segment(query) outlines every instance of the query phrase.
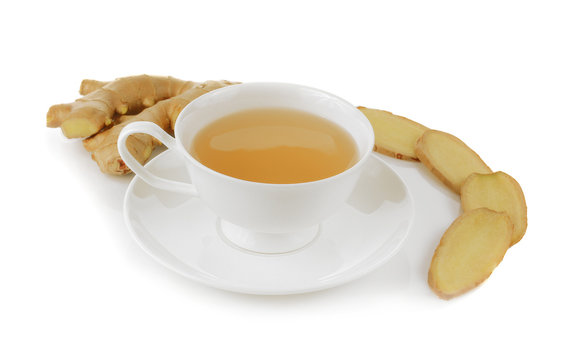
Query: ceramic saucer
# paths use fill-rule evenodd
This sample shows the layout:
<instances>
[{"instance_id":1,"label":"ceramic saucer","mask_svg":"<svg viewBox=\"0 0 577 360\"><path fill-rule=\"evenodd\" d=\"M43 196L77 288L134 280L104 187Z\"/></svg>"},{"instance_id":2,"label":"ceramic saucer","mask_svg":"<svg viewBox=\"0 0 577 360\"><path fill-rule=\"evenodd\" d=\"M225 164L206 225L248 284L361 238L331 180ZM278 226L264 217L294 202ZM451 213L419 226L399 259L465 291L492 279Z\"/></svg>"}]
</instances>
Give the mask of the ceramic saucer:
<instances>
[{"instance_id":1,"label":"ceramic saucer","mask_svg":"<svg viewBox=\"0 0 577 360\"><path fill-rule=\"evenodd\" d=\"M146 252L163 265L176 272L201 283L218 288L241 293L278 295L310 292L336 286L357 279L387 262L400 248L413 222L415 212L413 200L408 188L400 177L384 162L374 155L368 162L356 189L346 205L337 213L321 224L320 231L315 240L305 247L291 253L276 255L266 255L249 252L239 248L222 238L218 229L219 218L203 204L200 199L156 189L136 177L131 181L126 194L124 205L125 221L133 237ZM174 180L189 181L188 175L181 165L180 156L170 151L164 151L145 166L155 174Z\"/></svg>"}]
</instances>

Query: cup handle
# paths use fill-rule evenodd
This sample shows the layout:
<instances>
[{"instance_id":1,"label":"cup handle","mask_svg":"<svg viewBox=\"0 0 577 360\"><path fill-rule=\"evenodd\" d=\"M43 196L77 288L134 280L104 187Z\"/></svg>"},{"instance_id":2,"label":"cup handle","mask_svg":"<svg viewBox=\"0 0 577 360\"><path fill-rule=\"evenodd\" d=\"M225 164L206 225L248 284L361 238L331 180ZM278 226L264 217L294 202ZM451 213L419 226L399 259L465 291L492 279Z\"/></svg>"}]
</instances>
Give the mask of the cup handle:
<instances>
[{"instance_id":1,"label":"cup handle","mask_svg":"<svg viewBox=\"0 0 577 360\"><path fill-rule=\"evenodd\" d=\"M170 149L174 151L179 151L176 147L176 140L157 125L150 122L143 121L129 124L121 130L117 144L119 153L122 159L132 171L150 185L156 188L169 191L183 193L198 197L198 192L194 185L188 183L166 179L153 174L137 161L126 147L126 141L129 136L133 134L143 133L153 136L164 144Z\"/></svg>"}]
</instances>

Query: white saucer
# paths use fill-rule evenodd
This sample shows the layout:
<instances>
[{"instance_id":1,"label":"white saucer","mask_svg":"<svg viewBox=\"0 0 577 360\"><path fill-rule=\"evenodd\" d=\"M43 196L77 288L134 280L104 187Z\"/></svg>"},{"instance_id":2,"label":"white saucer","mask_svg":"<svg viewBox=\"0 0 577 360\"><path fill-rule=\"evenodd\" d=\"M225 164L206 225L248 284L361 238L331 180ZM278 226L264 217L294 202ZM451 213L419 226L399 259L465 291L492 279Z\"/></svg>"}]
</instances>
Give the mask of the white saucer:
<instances>
[{"instance_id":1,"label":"white saucer","mask_svg":"<svg viewBox=\"0 0 577 360\"><path fill-rule=\"evenodd\" d=\"M413 200L408 188L400 177L383 161L373 155L368 162L358 186L348 203L341 211L321 224L321 229L316 239L305 247L292 253L277 255L263 255L244 251L222 239L217 230L218 217L198 199L153 188L137 177L132 180L127 191L124 204L125 221L133 237L146 252L166 267L194 280L213 287L241 293L278 295L310 292L340 285L363 276L388 261L400 248L408 234L415 215ZM170 151L166 151L145 165L149 170L170 179L188 181L188 175L181 166L179 156Z\"/></svg>"}]
</instances>

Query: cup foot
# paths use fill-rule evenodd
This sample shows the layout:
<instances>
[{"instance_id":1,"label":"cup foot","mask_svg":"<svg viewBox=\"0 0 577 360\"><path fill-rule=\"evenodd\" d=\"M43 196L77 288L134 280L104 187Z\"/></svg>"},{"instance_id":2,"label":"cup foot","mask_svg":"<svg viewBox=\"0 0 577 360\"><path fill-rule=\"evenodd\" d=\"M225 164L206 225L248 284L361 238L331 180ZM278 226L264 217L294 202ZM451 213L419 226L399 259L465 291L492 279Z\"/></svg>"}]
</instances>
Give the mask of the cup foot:
<instances>
[{"instance_id":1,"label":"cup foot","mask_svg":"<svg viewBox=\"0 0 577 360\"><path fill-rule=\"evenodd\" d=\"M223 241L236 248L252 253L270 255L277 255L290 253L301 249L308 245L316 239L320 233L321 229L320 224L293 232L287 233L270 233L256 232L239 226L226 221L219 218L216 225L218 233Z\"/></svg>"}]
</instances>

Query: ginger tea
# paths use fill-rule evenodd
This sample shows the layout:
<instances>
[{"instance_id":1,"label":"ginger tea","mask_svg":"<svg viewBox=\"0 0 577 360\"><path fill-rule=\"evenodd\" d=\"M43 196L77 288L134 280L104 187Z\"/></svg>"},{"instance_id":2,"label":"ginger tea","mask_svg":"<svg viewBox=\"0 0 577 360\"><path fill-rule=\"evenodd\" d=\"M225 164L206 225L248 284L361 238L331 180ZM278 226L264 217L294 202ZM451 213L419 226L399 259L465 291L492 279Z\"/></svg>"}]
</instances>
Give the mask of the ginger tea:
<instances>
[{"instance_id":1,"label":"ginger tea","mask_svg":"<svg viewBox=\"0 0 577 360\"><path fill-rule=\"evenodd\" d=\"M309 182L333 176L344 171L356 163L358 159L358 150L353 138L343 128L321 117L298 110L279 108L259 108L234 113L214 121L198 132L193 141L190 152L199 162L216 171L237 178L255 182L283 184Z\"/></svg>"}]
</instances>

